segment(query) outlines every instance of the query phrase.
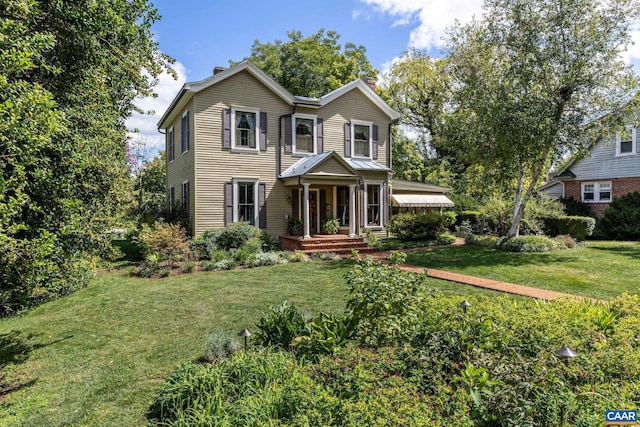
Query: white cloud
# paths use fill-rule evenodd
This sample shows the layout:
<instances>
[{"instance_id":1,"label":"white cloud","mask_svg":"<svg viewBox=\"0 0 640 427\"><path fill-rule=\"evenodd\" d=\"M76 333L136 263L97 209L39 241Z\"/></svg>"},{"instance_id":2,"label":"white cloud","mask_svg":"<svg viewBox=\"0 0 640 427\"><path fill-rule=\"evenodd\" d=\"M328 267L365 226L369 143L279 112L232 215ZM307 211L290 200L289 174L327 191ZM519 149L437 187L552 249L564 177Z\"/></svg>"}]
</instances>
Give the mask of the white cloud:
<instances>
[{"instance_id":1,"label":"white cloud","mask_svg":"<svg viewBox=\"0 0 640 427\"><path fill-rule=\"evenodd\" d=\"M127 128L131 130L129 134L130 139L134 141L141 141L155 153L164 147L164 136L158 132L157 124L163 114L169 106L171 102L182 86L186 81L186 69L184 65L176 61L173 67L177 74L178 78L176 81L171 75L164 73L158 77L158 84L153 88L158 97L149 97L138 100L135 104L145 112L153 112L149 114L134 113L126 122Z\"/></svg>"},{"instance_id":2,"label":"white cloud","mask_svg":"<svg viewBox=\"0 0 640 427\"><path fill-rule=\"evenodd\" d=\"M408 43L408 48L429 49L443 47L443 37L447 28L451 27L457 20L463 24L469 22L474 15L480 17L482 13L482 0L360 0L366 4L372 6L375 11L389 15L396 19L392 26L408 26L415 22L415 27L411 30ZM632 23L632 40L636 43L629 46L628 51L622 55L626 62L634 65L640 73L640 20Z\"/></svg>"},{"instance_id":3,"label":"white cloud","mask_svg":"<svg viewBox=\"0 0 640 427\"><path fill-rule=\"evenodd\" d=\"M429 49L441 47L443 43L442 39L446 29L454 24L456 20L464 23L469 21L474 14L480 16L482 0L361 0L367 4L373 6L374 10L390 15L396 19L392 26L407 26L414 22L418 25L411 31L408 47L420 49Z\"/></svg>"}]
</instances>

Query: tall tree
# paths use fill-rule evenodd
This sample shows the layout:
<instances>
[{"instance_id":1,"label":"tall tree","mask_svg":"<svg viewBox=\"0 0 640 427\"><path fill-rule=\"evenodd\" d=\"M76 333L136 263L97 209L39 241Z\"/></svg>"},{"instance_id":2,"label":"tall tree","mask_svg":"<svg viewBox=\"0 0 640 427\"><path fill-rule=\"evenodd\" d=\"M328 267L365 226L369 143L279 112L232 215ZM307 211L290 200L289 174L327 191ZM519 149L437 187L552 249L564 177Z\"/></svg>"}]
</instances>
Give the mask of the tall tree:
<instances>
[{"instance_id":1,"label":"tall tree","mask_svg":"<svg viewBox=\"0 0 640 427\"><path fill-rule=\"evenodd\" d=\"M0 142L2 195L0 201L0 315L8 314L27 306L67 293L87 283L90 271L87 259L109 249L105 231L126 188L127 181L125 120L134 108L134 98L151 93L155 77L162 69L169 69L170 59L159 52L149 29L159 15L145 0L112 0L107 2L94 0L2 0L0 12L0 105L1 123Z\"/></svg>"},{"instance_id":2,"label":"tall tree","mask_svg":"<svg viewBox=\"0 0 640 427\"><path fill-rule=\"evenodd\" d=\"M338 43L340 36L337 32L321 29L316 33L305 38L300 31L291 31L287 33L289 39L285 41L279 40L263 43L255 39L250 56L243 59L251 61L293 94L301 96L318 97L330 92L357 78L376 77L378 73L372 66L366 56L366 50L365 46L346 43L344 48Z\"/></svg>"},{"instance_id":3,"label":"tall tree","mask_svg":"<svg viewBox=\"0 0 640 427\"><path fill-rule=\"evenodd\" d=\"M630 23L639 17L640 8L636 0L604 2L592 0L485 0L483 18L454 28L451 33L447 71L453 96L451 105L456 112L449 117L448 123L455 136L447 141L473 163L478 163L494 171L494 179L514 183L515 201L509 235L517 235L524 210L542 175L552 162L567 153L582 151L600 133L623 118L624 108L638 91L638 78L622 60L620 54L630 42Z\"/></svg>"}]
</instances>

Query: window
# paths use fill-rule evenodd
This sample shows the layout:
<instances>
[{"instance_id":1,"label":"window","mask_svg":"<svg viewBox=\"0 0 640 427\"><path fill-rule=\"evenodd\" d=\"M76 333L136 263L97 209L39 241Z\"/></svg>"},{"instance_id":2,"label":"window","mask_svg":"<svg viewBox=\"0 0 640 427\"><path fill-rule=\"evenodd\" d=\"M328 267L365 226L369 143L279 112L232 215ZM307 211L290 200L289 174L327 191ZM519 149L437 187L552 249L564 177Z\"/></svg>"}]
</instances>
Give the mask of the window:
<instances>
[{"instance_id":1,"label":"window","mask_svg":"<svg viewBox=\"0 0 640 427\"><path fill-rule=\"evenodd\" d=\"M169 129L167 136L168 141L167 144L167 157L169 162L173 162L175 154L174 149L174 131L173 127Z\"/></svg>"},{"instance_id":2,"label":"window","mask_svg":"<svg viewBox=\"0 0 640 427\"><path fill-rule=\"evenodd\" d=\"M582 200L584 203L605 202L610 202L612 199L612 186L611 182L596 182L592 183L582 183Z\"/></svg>"},{"instance_id":3,"label":"window","mask_svg":"<svg viewBox=\"0 0 640 427\"><path fill-rule=\"evenodd\" d=\"M184 181L182 185L182 197L181 201L183 209L184 209L187 216L188 218L189 214L190 200L189 183L188 181Z\"/></svg>"},{"instance_id":4,"label":"window","mask_svg":"<svg viewBox=\"0 0 640 427\"><path fill-rule=\"evenodd\" d=\"M233 124L232 135L232 144L231 148L251 150L257 150L259 145L259 111L257 110L242 107L237 109L233 107L231 114L232 115L231 120Z\"/></svg>"},{"instance_id":5,"label":"window","mask_svg":"<svg viewBox=\"0 0 640 427\"><path fill-rule=\"evenodd\" d=\"M169 191L169 211L172 212L173 212L173 208L175 203L175 188L174 186L170 186Z\"/></svg>"},{"instance_id":6,"label":"window","mask_svg":"<svg viewBox=\"0 0 640 427\"><path fill-rule=\"evenodd\" d=\"M233 200L235 201L233 209L234 222L247 222L254 226L258 226L258 183L254 180L234 180L234 195Z\"/></svg>"},{"instance_id":7,"label":"window","mask_svg":"<svg viewBox=\"0 0 640 427\"><path fill-rule=\"evenodd\" d=\"M381 185L375 184L366 184L366 204L367 208L366 225L369 226L381 226Z\"/></svg>"},{"instance_id":8,"label":"window","mask_svg":"<svg viewBox=\"0 0 640 427\"><path fill-rule=\"evenodd\" d=\"M637 133L637 129L628 126L624 131L617 135L616 156L632 155L636 153L637 140L638 136Z\"/></svg>"},{"instance_id":9,"label":"window","mask_svg":"<svg viewBox=\"0 0 640 427\"><path fill-rule=\"evenodd\" d=\"M371 143L372 131L371 133L372 123L366 122L352 121L352 125L351 134L353 135L352 152L352 157L356 157L371 158Z\"/></svg>"},{"instance_id":10,"label":"window","mask_svg":"<svg viewBox=\"0 0 640 427\"><path fill-rule=\"evenodd\" d=\"M349 197L350 191L349 187L343 186L338 186L337 189L337 216L341 226L349 226Z\"/></svg>"},{"instance_id":11,"label":"window","mask_svg":"<svg viewBox=\"0 0 640 427\"><path fill-rule=\"evenodd\" d=\"M188 111L183 114L181 125L181 132L182 152L183 154L189 151L189 113Z\"/></svg>"},{"instance_id":12,"label":"window","mask_svg":"<svg viewBox=\"0 0 640 427\"><path fill-rule=\"evenodd\" d=\"M316 154L317 138L316 132L317 122L317 116L301 114L296 114L293 116L295 132L295 137L293 143L293 153L302 154Z\"/></svg>"}]
</instances>

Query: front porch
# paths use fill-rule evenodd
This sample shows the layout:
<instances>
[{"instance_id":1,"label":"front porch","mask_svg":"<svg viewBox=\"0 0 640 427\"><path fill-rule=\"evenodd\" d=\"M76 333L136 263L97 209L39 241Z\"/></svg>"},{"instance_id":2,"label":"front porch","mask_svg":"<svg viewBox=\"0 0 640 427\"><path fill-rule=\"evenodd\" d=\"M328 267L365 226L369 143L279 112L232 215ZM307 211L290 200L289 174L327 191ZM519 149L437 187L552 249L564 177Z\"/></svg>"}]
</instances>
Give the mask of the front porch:
<instances>
[{"instance_id":1,"label":"front porch","mask_svg":"<svg viewBox=\"0 0 640 427\"><path fill-rule=\"evenodd\" d=\"M279 241L281 249L287 251L299 251L307 253L322 252L330 252L340 254L351 253L352 250L356 250L361 253L372 252L376 249L367 245L363 238L359 236L350 236L345 234L327 235L314 234L307 238L301 240L300 236L280 236Z\"/></svg>"}]
</instances>

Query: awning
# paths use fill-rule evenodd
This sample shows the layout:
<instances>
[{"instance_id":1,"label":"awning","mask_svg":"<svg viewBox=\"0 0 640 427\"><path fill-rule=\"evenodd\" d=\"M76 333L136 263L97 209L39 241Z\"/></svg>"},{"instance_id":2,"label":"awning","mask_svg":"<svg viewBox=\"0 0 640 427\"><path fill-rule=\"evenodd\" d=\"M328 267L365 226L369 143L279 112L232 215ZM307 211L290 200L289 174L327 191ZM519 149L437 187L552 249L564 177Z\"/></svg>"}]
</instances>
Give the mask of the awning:
<instances>
[{"instance_id":1,"label":"awning","mask_svg":"<svg viewBox=\"0 0 640 427\"><path fill-rule=\"evenodd\" d=\"M392 194L392 205L396 207L453 207L454 203L445 195L421 194Z\"/></svg>"}]
</instances>

